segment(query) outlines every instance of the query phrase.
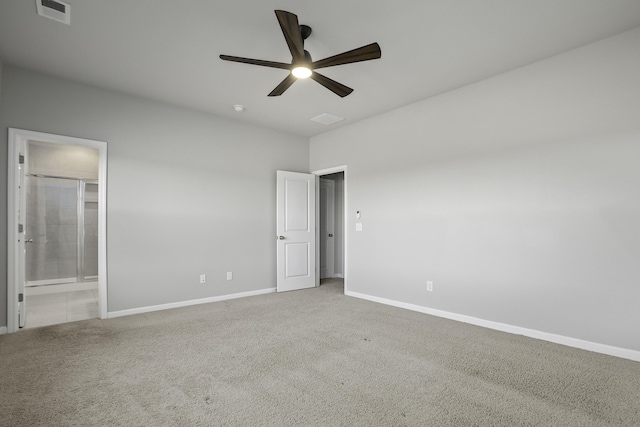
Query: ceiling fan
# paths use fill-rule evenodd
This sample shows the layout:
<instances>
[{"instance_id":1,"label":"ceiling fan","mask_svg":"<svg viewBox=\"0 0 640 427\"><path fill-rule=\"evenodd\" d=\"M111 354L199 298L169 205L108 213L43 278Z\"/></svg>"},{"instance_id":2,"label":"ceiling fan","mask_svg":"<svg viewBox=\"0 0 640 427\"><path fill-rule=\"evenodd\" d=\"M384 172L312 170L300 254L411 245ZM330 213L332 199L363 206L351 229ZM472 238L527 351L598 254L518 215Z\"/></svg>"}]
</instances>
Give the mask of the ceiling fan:
<instances>
[{"instance_id":1,"label":"ceiling fan","mask_svg":"<svg viewBox=\"0 0 640 427\"><path fill-rule=\"evenodd\" d=\"M305 78L309 77L341 97L348 95L354 90L346 86L316 72L317 69L381 58L381 51L378 43L374 43L320 60L313 62L308 51L304 50L304 40L309 37L312 31L310 27L305 25L299 25L297 15L283 10L276 10L275 13L292 56L291 64L225 55L219 55L222 60L237 62L274 68L290 70L290 74L267 96L280 96L299 78Z\"/></svg>"}]
</instances>

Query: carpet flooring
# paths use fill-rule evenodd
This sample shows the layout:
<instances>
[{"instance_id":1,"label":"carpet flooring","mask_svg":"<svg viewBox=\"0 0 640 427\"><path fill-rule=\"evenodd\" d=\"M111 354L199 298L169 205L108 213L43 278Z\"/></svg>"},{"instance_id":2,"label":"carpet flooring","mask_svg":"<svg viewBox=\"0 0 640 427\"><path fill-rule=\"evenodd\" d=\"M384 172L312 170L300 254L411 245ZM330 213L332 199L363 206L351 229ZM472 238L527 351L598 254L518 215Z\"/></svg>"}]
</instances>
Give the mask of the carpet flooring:
<instances>
[{"instance_id":1,"label":"carpet flooring","mask_svg":"<svg viewBox=\"0 0 640 427\"><path fill-rule=\"evenodd\" d=\"M640 426L640 363L465 324L344 296L340 280L331 280L314 289L259 296L105 320L94 319L24 330L0 337L0 426L499 426Z\"/></svg>"}]
</instances>

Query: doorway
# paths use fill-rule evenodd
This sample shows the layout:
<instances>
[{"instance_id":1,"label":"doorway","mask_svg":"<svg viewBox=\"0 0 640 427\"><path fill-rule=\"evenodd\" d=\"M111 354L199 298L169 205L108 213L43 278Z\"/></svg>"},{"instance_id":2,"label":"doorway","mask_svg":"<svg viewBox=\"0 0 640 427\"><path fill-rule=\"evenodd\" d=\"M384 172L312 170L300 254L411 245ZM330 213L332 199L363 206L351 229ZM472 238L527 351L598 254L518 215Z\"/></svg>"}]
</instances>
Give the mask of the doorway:
<instances>
[{"instance_id":1,"label":"doorway","mask_svg":"<svg viewBox=\"0 0 640 427\"><path fill-rule=\"evenodd\" d=\"M98 317L98 232L98 150L94 148L29 140L26 145L25 166L25 274L26 279L24 297L26 304L25 316L20 319L20 327L29 328Z\"/></svg>"},{"instance_id":2,"label":"doorway","mask_svg":"<svg viewBox=\"0 0 640 427\"><path fill-rule=\"evenodd\" d=\"M338 283L343 286L346 292L346 179L346 166L313 172L318 176L318 225L317 229L318 237L318 268L319 272L317 286L330 283L333 287Z\"/></svg>"},{"instance_id":3,"label":"doorway","mask_svg":"<svg viewBox=\"0 0 640 427\"><path fill-rule=\"evenodd\" d=\"M14 332L23 327L33 327L106 316L106 143L102 142L14 129L10 129L9 142L9 245L8 332Z\"/></svg>"}]
</instances>

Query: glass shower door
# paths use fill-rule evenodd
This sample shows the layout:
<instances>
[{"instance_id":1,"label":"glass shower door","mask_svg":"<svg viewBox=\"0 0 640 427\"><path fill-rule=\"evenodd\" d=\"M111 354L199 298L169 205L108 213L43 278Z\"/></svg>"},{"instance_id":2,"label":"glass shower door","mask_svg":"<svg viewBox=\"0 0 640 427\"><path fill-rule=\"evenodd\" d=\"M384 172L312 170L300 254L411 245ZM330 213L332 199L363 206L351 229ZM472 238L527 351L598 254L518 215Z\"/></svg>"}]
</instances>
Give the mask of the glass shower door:
<instances>
[{"instance_id":1,"label":"glass shower door","mask_svg":"<svg viewBox=\"0 0 640 427\"><path fill-rule=\"evenodd\" d=\"M84 244L83 250L84 250L82 263L83 267L82 273L83 281L97 281L98 277L98 184L88 182L84 184L84 207L83 224L84 236L83 240Z\"/></svg>"},{"instance_id":2,"label":"glass shower door","mask_svg":"<svg viewBox=\"0 0 640 427\"><path fill-rule=\"evenodd\" d=\"M27 223L25 228L26 234L26 271L27 285L41 285L76 282L78 278L78 229L80 212L78 203L79 193L79 181L72 179L32 176L26 176L27 198L26 203Z\"/></svg>"}]
</instances>

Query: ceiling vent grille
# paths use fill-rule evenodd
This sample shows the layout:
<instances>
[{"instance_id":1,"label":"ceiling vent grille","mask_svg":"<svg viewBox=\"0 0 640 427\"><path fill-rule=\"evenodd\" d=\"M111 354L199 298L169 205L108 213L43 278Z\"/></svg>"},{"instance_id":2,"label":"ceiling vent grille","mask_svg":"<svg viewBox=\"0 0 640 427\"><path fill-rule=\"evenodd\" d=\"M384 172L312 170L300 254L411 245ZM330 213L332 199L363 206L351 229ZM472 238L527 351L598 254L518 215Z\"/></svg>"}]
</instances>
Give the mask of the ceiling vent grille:
<instances>
[{"instance_id":1,"label":"ceiling vent grille","mask_svg":"<svg viewBox=\"0 0 640 427\"><path fill-rule=\"evenodd\" d=\"M50 19L70 25L70 6L69 4L59 0L36 0L37 11L39 15Z\"/></svg>"},{"instance_id":2,"label":"ceiling vent grille","mask_svg":"<svg viewBox=\"0 0 640 427\"><path fill-rule=\"evenodd\" d=\"M327 126L344 120L344 118L327 113L323 113L319 115L310 119L310 120Z\"/></svg>"}]
</instances>

